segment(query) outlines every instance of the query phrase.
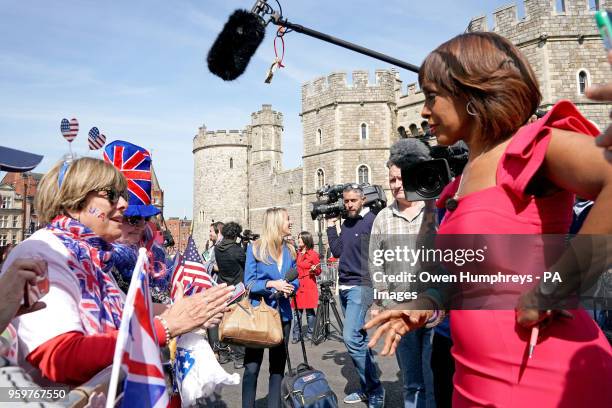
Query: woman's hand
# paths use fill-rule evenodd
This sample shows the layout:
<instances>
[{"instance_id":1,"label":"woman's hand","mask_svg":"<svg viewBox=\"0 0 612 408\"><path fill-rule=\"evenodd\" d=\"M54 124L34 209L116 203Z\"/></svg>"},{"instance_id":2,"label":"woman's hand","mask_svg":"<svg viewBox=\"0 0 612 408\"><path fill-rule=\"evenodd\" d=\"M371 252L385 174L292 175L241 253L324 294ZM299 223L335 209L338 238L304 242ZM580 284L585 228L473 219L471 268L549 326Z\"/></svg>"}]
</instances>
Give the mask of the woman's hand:
<instances>
[{"instance_id":1,"label":"woman's hand","mask_svg":"<svg viewBox=\"0 0 612 408\"><path fill-rule=\"evenodd\" d=\"M539 310L534 306L538 304L537 299L537 295L535 291L530 291L521 296L519 303L515 311L516 315L516 320L519 325L525 328L531 328L537 325L542 329L549 325L555 318L573 318L572 313L564 309L554 310Z\"/></svg>"},{"instance_id":2,"label":"woman's hand","mask_svg":"<svg viewBox=\"0 0 612 408\"><path fill-rule=\"evenodd\" d=\"M265 285L269 288L273 288L282 293L286 295L291 295L289 294L293 293L294 289L293 285L289 283L284 280L280 279L281 280L268 281L267 285Z\"/></svg>"},{"instance_id":3,"label":"woman's hand","mask_svg":"<svg viewBox=\"0 0 612 408\"><path fill-rule=\"evenodd\" d=\"M46 306L43 302L37 302L27 308L21 305L24 298L24 292L26 284L36 285L37 276L44 276L47 271L47 264L44 260L36 259L27 259L21 258L14 261L0 277L0 300L1 304L0 311L0 333L5 328L12 319L18 315L31 312L42 309Z\"/></svg>"},{"instance_id":4,"label":"woman's hand","mask_svg":"<svg viewBox=\"0 0 612 408\"><path fill-rule=\"evenodd\" d=\"M379 313L363 326L367 330L378 326L367 346L373 348L381 337L385 336L381 356L392 355L395 351L403 335L410 331L424 326L428 320L435 313L431 310L388 310Z\"/></svg>"},{"instance_id":5,"label":"woman's hand","mask_svg":"<svg viewBox=\"0 0 612 408\"><path fill-rule=\"evenodd\" d=\"M203 292L187 297L178 296L177 301L164 312L160 316L167 322L171 337L175 337L201 327L208 328L219 324L223 316L223 313L228 309L227 303L230 299L234 286L228 286L224 283L207 289ZM183 293L179 289L178 293Z\"/></svg>"}]
</instances>

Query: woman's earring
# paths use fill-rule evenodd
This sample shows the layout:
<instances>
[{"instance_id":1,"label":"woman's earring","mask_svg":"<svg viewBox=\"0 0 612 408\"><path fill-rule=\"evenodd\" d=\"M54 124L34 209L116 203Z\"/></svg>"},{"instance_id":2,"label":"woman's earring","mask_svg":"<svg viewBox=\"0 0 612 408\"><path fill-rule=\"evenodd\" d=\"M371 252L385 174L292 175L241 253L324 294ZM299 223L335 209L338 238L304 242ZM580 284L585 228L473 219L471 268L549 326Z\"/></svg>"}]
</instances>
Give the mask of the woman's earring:
<instances>
[{"instance_id":1,"label":"woman's earring","mask_svg":"<svg viewBox=\"0 0 612 408\"><path fill-rule=\"evenodd\" d=\"M467 102L466 106L466 110L469 115L474 116L478 116L478 113L476 112L471 100Z\"/></svg>"}]
</instances>

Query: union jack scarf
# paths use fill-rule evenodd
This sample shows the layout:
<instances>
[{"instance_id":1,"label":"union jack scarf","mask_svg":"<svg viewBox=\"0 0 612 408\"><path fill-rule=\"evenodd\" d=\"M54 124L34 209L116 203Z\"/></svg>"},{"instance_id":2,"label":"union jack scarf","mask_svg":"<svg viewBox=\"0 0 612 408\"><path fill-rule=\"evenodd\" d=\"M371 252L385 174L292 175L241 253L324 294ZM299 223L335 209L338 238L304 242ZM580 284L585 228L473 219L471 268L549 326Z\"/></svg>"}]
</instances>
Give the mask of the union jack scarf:
<instances>
[{"instance_id":1,"label":"union jack scarf","mask_svg":"<svg viewBox=\"0 0 612 408\"><path fill-rule=\"evenodd\" d=\"M47 228L60 239L69 252L68 266L78 279L81 292L81 300L79 306L79 311L84 329L87 334L105 333L116 330L120 327L121 316L124 302L120 291L112 277L110 271L112 264L111 260L112 246L97 235L90 229L72 218L61 215L55 218Z\"/></svg>"}]
</instances>

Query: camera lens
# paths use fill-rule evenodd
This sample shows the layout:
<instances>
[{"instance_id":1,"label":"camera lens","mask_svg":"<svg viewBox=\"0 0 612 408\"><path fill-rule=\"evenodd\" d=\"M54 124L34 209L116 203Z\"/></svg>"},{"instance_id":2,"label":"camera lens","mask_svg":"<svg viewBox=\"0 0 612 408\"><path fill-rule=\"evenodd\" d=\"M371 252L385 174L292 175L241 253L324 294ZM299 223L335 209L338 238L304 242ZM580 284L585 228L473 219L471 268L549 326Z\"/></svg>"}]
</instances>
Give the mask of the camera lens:
<instances>
[{"instance_id":1,"label":"camera lens","mask_svg":"<svg viewBox=\"0 0 612 408\"><path fill-rule=\"evenodd\" d=\"M417 193L424 198L433 198L438 196L444 187L445 185L437 168L434 166L429 165L429 163L425 163L416 170L414 176L415 184Z\"/></svg>"}]
</instances>

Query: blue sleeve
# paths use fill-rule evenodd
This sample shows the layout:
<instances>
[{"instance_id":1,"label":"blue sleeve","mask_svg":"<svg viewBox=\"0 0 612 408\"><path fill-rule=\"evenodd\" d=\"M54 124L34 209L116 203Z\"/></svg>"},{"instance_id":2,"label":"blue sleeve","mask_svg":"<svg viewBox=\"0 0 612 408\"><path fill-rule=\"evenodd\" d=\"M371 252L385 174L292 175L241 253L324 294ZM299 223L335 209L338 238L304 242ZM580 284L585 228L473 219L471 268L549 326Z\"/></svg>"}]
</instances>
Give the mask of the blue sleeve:
<instances>
[{"instance_id":1,"label":"blue sleeve","mask_svg":"<svg viewBox=\"0 0 612 408\"><path fill-rule=\"evenodd\" d=\"M270 289L266 288L266 284L269 279L258 279L257 268L257 264L258 262L255 258L253 252L252 246L250 243L247 248L244 280L246 288L250 288L250 292L253 294L263 296L268 296L273 293Z\"/></svg>"},{"instance_id":2,"label":"blue sleeve","mask_svg":"<svg viewBox=\"0 0 612 408\"><path fill-rule=\"evenodd\" d=\"M337 230L335 226L327 228L327 233L329 245L332 255L336 258L340 258L342 251L342 241L340 237L337 233Z\"/></svg>"}]
</instances>

